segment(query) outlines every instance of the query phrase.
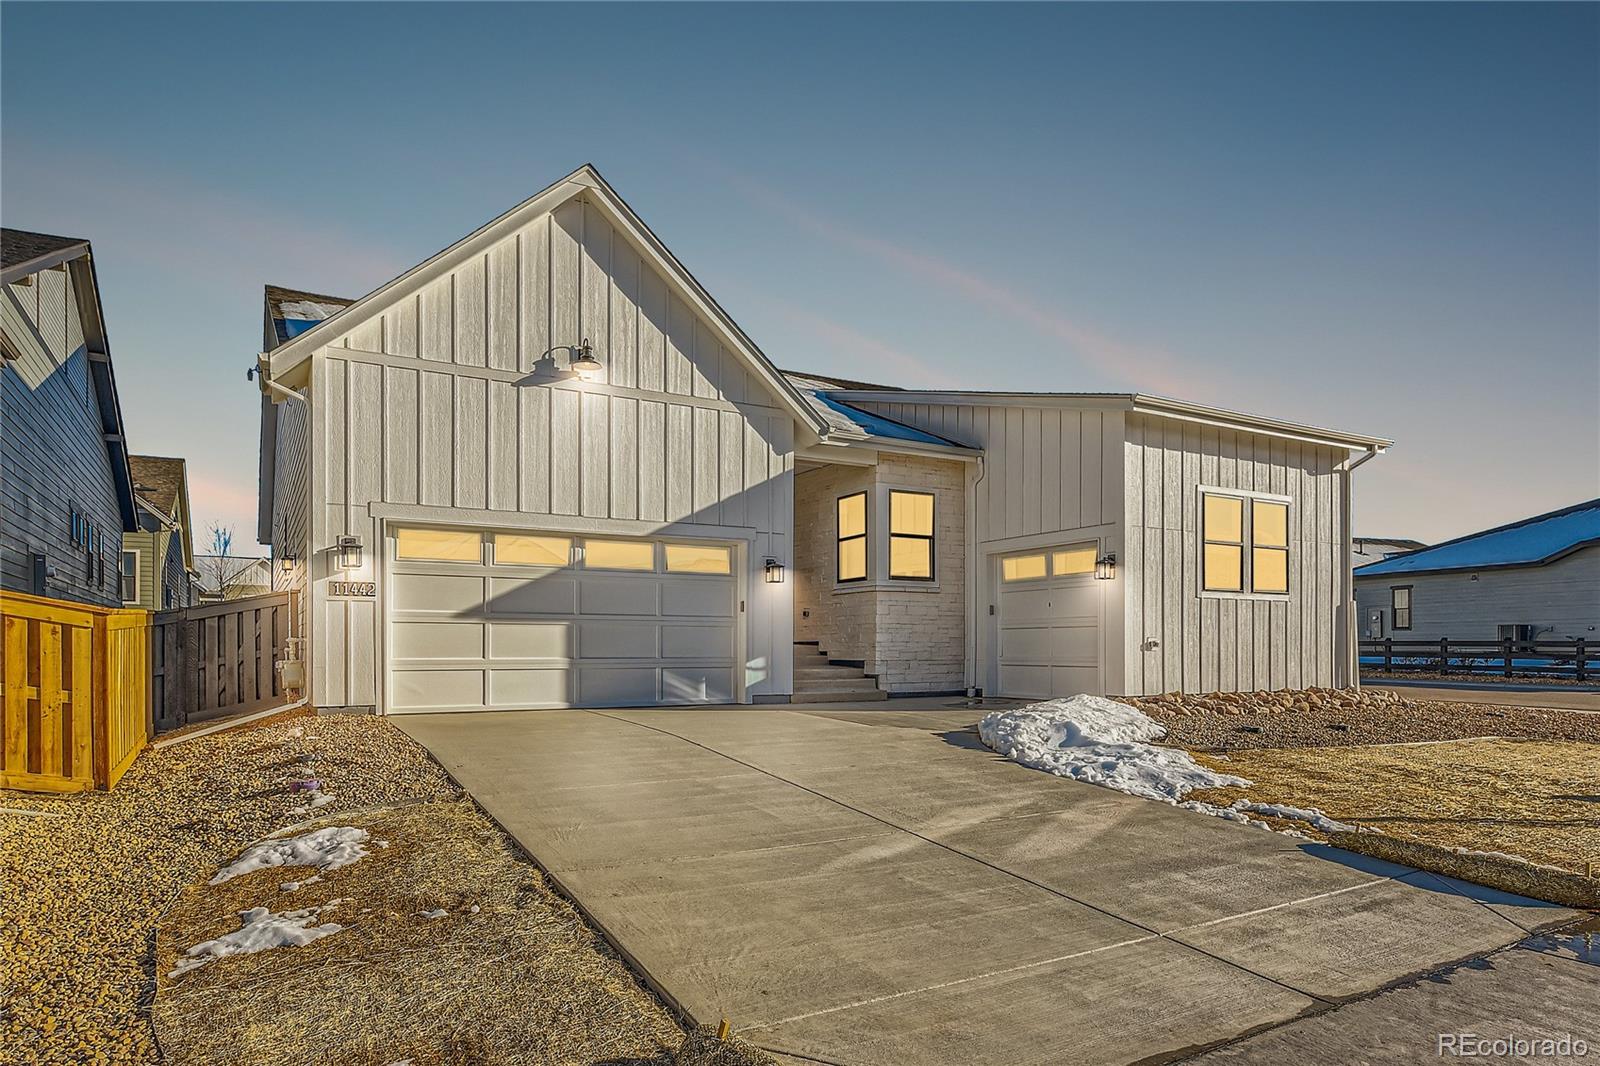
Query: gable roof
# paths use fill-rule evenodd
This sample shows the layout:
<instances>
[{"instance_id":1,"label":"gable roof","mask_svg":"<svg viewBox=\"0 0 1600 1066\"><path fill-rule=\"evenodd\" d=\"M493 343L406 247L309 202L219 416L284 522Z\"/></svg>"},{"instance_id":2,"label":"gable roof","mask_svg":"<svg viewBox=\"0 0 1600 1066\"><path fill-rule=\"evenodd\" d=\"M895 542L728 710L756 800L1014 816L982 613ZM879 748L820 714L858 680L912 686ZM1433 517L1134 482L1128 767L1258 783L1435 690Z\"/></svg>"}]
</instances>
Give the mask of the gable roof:
<instances>
[{"instance_id":1,"label":"gable roof","mask_svg":"<svg viewBox=\"0 0 1600 1066\"><path fill-rule=\"evenodd\" d=\"M274 347L281 345L314 327L356 301L349 299L282 287L269 284L265 286L266 313L272 324L275 340Z\"/></svg>"},{"instance_id":2,"label":"gable roof","mask_svg":"<svg viewBox=\"0 0 1600 1066\"><path fill-rule=\"evenodd\" d=\"M0 281L8 285L52 267L62 267L71 277L80 315L89 376L103 444L107 454L124 532L135 532L139 525L120 405L112 364L103 308L90 242L84 239L0 227Z\"/></svg>"},{"instance_id":3,"label":"gable roof","mask_svg":"<svg viewBox=\"0 0 1600 1066\"><path fill-rule=\"evenodd\" d=\"M1391 557L1356 569L1355 574L1360 577L1456 570L1474 570L1547 564L1583 547L1600 543L1600 498L1455 539L1427 548Z\"/></svg>"},{"instance_id":4,"label":"gable roof","mask_svg":"<svg viewBox=\"0 0 1600 1066\"><path fill-rule=\"evenodd\" d=\"M129 463L136 493L147 502L160 510L165 517L177 517L178 504L186 482L186 464L183 458L129 455Z\"/></svg>"},{"instance_id":5,"label":"gable roof","mask_svg":"<svg viewBox=\"0 0 1600 1066\"><path fill-rule=\"evenodd\" d=\"M745 332L603 178L592 164L586 164L447 248L280 344L267 359L271 377L280 378L306 360L319 343L339 330L352 329L405 295L426 286L530 221L578 195L587 194L615 226L631 236L646 252L645 260L678 285L691 308L721 330L730 347L743 358L758 378L762 379L799 422L820 435L827 430L827 422L800 394Z\"/></svg>"},{"instance_id":6,"label":"gable roof","mask_svg":"<svg viewBox=\"0 0 1600 1066\"><path fill-rule=\"evenodd\" d=\"M33 273L87 252L88 243L87 239L46 234L9 228L0 228L0 267L5 273L4 281L9 283L19 277Z\"/></svg>"}]
</instances>

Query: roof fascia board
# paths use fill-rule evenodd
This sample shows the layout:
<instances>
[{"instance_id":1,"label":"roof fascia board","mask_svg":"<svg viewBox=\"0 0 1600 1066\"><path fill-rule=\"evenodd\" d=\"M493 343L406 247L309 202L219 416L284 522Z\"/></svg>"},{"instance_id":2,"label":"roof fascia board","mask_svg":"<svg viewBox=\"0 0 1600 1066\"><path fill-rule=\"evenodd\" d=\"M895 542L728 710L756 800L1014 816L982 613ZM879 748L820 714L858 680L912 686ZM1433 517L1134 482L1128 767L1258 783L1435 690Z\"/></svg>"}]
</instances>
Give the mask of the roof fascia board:
<instances>
[{"instance_id":1,"label":"roof fascia board","mask_svg":"<svg viewBox=\"0 0 1600 1066\"><path fill-rule=\"evenodd\" d=\"M829 435L820 447L827 448L862 449L874 451L944 459L967 462L976 462L982 454L982 450L959 445L943 445L875 436L861 437L842 436L835 433ZM806 457L821 458L815 449L811 449Z\"/></svg>"},{"instance_id":2,"label":"roof fascia board","mask_svg":"<svg viewBox=\"0 0 1600 1066\"><path fill-rule=\"evenodd\" d=\"M1012 393L952 391L823 389L826 394L848 404L865 403L887 403L968 406L1026 406L1046 408L1128 409L1135 398L1133 394Z\"/></svg>"},{"instance_id":3,"label":"roof fascia board","mask_svg":"<svg viewBox=\"0 0 1600 1066\"><path fill-rule=\"evenodd\" d=\"M1147 414L1261 434L1343 449L1359 448L1381 452L1392 446L1394 442L1387 439L1326 429L1164 398L1135 394L1132 409L1135 413Z\"/></svg>"},{"instance_id":4,"label":"roof fascia board","mask_svg":"<svg viewBox=\"0 0 1600 1066\"><path fill-rule=\"evenodd\" d=\"M125 441L124 424L110 351L109 340L93 256L88 245L83 244L84 253L67 264L84 334L85 345L91 356L89 363L91 381L95 388L97 405L124 525L124 532L137 532L137 514L129 456ZM92 358L98 352L103 358Z\"/></svg>"},{"instance_id":5,"label":"roof fascia board","mask_svg":"<svg viewBox=\"0 0 1600 1066\"><path fill-rule=\"evenodd\" d=\"M0 282L10 285L23 278L40 272L51 267L60 265L87 254L89 250L89 243L81 242L5 268L0 273Z\"/></svg>"}]
</instances>

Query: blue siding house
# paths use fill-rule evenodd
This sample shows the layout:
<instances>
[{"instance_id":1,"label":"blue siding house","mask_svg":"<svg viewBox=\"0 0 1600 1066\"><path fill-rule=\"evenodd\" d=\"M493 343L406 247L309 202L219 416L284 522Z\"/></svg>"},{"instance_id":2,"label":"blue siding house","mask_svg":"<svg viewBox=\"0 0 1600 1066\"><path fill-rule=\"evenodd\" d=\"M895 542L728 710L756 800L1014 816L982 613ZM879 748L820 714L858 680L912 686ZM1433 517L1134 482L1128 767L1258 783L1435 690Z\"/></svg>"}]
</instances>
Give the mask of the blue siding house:
<instances>
[{"instance_id":1,"label":"blue siding house","mask_svg":"<svg viewBox=\"0 0 1600 1066\"><path fill-rule=\"evenodd\" d=\"M122 420L89 241L4 228L0 233L0 589L105 606L122 606L122 536L139 528Z\"/></svg>"}]
</instances>

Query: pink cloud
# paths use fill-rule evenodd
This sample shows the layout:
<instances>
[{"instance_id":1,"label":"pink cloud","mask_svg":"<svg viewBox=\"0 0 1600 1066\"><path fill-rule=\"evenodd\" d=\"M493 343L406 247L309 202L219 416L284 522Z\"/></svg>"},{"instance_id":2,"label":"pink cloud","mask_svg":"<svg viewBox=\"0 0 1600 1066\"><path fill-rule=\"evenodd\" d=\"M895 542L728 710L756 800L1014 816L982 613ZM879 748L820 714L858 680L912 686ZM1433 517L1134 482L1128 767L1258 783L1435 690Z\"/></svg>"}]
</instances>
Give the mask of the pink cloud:
<instances>
[{"instance_id":1,"label":"pink cloud","mask_svg":"<svg viewBox=\"0 0 1600 1066\"><path fill-rule=\"evenodd\" d=\"M1066 344L1079 358L1112 377L1123 379L1145 389L1173 394L1194 393L1195 385L1181 370L1179 359L1162 349L1123 342L1015 291L936 256L843 226L746 175L724 170L720 175L749 199L776 212L802 228L895 267L948 293L956 294L991 311L1017 319L1040 334Z\"/></svg>"}]
</instances>

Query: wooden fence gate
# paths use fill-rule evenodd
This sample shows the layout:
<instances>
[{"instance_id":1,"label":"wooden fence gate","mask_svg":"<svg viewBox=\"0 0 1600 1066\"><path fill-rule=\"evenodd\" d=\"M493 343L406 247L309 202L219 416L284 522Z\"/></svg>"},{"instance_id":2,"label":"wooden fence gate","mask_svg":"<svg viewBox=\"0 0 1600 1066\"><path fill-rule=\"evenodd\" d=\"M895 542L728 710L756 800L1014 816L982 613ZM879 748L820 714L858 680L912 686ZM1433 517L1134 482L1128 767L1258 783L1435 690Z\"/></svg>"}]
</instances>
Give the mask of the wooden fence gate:
<instances>
[{"instance_id":1,"label":"wooden fence gate","mask_svg":"<svg viewBox=\"0 0 1600 1066\"><path fill-rule=\"evenodd\" d=\"M111 609L8 592L0 596L0 701L3 705L3 762L0 766L0 786L49 792L113 787L149 739L147 698L149 613L141 610Z\"/></svg>"},{"instance_id":2,"label":"wooden fence gate","mask_svg":"<svg viewBox=\"0 0 1600 1066\"><path fill-rule=\"evenodd\" d=\"M157 613L154 617L150 665L152 689L151 710L155 731L159 732L219 717L269 708L283 701L275 663L285 656L294 593L280 592Z\"/></svg>"}]
</instances>

